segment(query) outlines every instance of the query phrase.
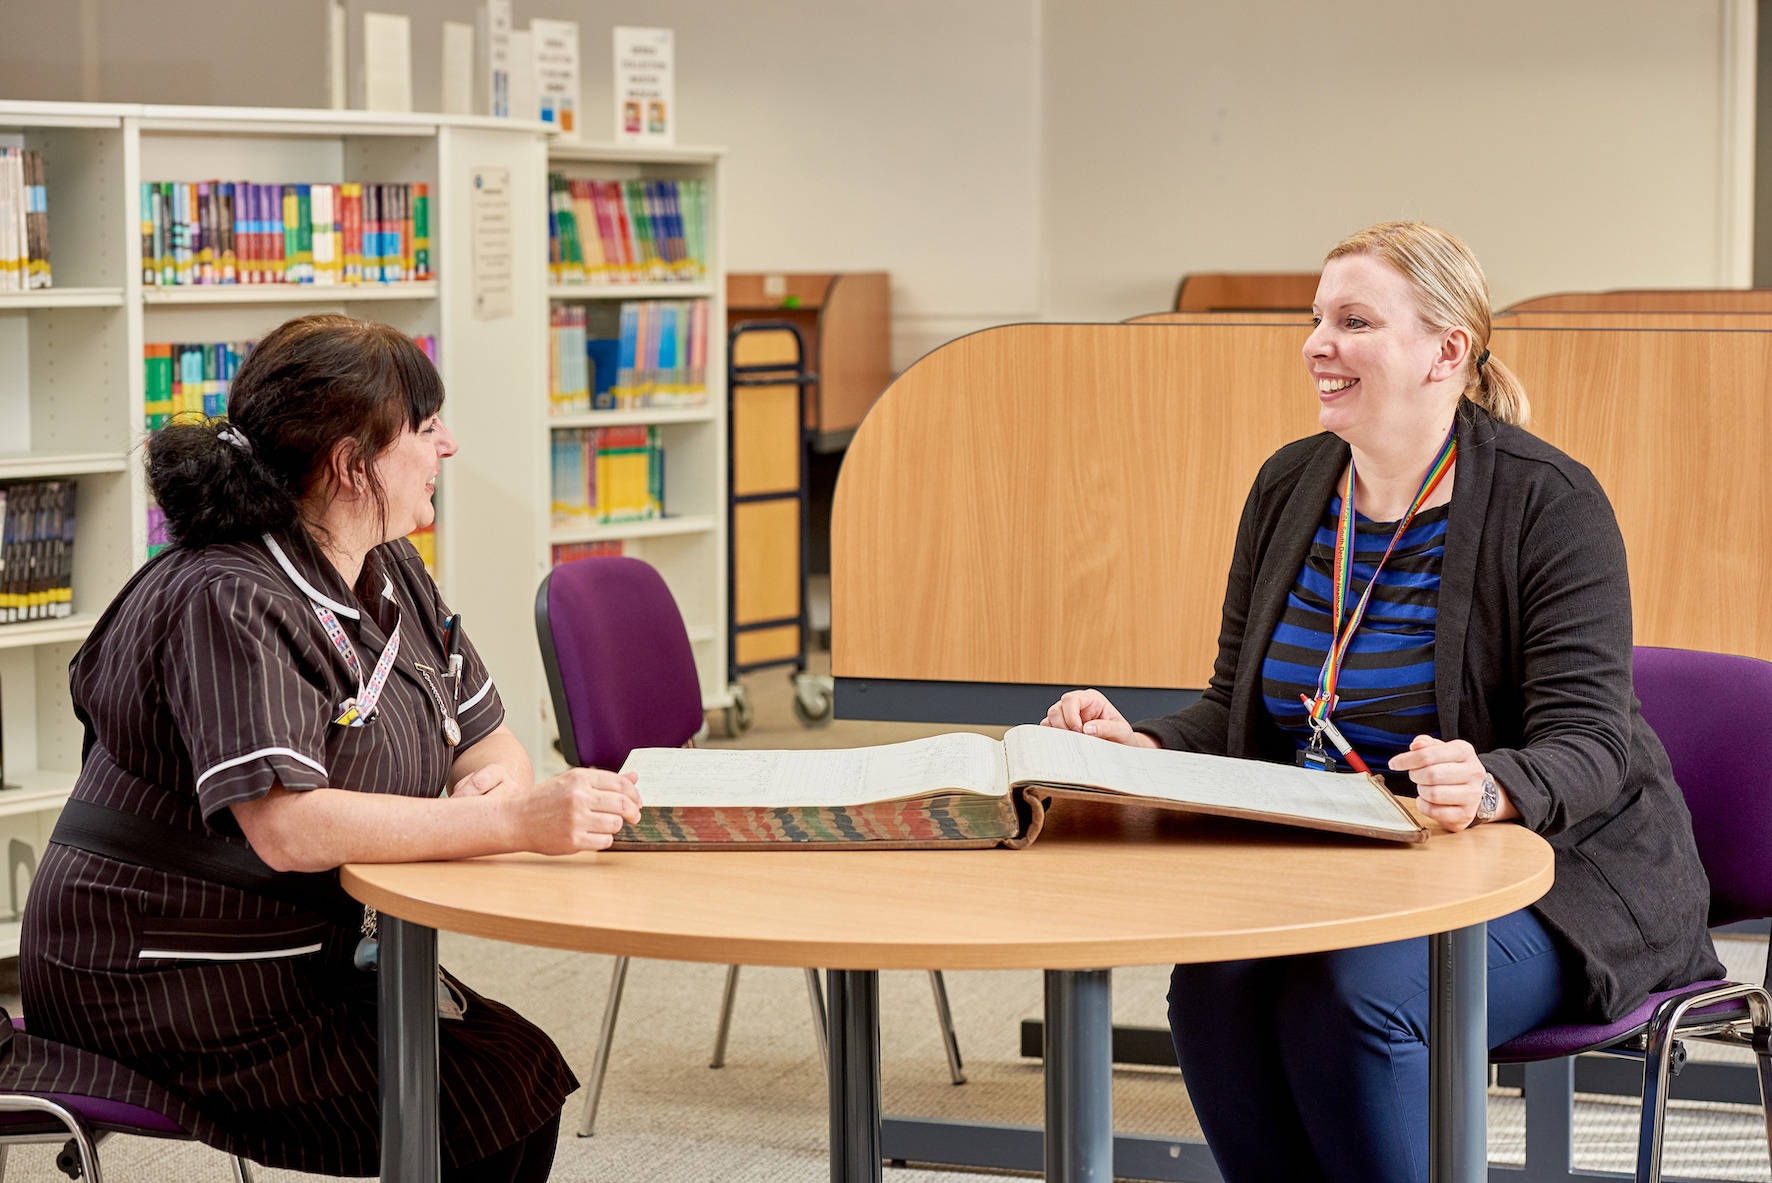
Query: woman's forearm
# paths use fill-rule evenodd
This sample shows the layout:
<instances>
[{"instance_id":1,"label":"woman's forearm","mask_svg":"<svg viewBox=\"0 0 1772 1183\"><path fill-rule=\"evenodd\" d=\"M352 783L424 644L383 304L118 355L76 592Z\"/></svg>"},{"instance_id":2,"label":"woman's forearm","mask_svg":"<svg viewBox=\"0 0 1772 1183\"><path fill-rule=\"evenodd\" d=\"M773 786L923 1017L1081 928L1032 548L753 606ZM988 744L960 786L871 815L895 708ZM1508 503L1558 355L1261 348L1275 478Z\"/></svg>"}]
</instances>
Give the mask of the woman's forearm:
<instances>
[{"instance_id":1,"label":"woman's forearm","mask_svg":"<svg viewBox=\"0 0 1772 1183\"><path fill-rule=\"evenodd\" d=\"M266 797L230 806L253 850L275 871L325 871L349 862L392 862L446 860L522 849L503 799L481 795L447 798L417 798L325 788L293 792L278 785Z\"/></svg>"}]
</instances>

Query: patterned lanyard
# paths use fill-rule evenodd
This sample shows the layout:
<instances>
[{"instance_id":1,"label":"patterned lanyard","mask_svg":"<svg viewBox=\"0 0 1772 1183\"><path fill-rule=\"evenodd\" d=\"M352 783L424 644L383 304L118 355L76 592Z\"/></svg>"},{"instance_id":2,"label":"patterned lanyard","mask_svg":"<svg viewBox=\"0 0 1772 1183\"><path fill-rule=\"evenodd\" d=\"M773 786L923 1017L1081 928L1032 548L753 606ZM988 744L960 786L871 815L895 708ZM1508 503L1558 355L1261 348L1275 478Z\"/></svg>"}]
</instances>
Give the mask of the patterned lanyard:
<instances>
[{"instance_id":1,"label":"patterned lanyard","mask_svg":"<svg viewBox=\"0 0 1772 1183\"><path fill-rule=\"evenodd\" d=\"M358 693L342 703L342 712L333 722L339 725L361 727L374 712L400 647L400 621L395 625L373 671L365 683L361 663L354 646L344 631L335 613L324 605L312 602L312 607L323 626L329 639L343 658L359 685Z\"/></svg>"},{"instance_id":2,"label":"patterned lanyard","mask_svg":"<svg viewBox=\"0 0 1772 1183\"><path fill-rule=\"evenodd\" d=\"M1350 456L1342 490L1342 513L1338 524L1333 564L1333 585L1331 643L1318 677L1316 698L1307 702L1315 744L1336 703L1336 692L1343 663L1366 610L1380 572L1412 520L1453 465L1457 452L1454 424L1425 475L1418 492L1399 523L1364 592L1343 629L1341 624L1351 592L1355 534L1355 465Z\"/></svg>"}]
</instances>

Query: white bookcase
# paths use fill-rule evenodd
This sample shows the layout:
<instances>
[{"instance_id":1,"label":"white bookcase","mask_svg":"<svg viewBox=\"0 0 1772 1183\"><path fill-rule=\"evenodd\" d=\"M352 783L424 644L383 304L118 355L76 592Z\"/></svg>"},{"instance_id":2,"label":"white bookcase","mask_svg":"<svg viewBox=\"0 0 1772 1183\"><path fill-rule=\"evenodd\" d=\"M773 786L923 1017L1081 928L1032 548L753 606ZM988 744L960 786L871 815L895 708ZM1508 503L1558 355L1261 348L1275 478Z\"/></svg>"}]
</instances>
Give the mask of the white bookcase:
<instances>
[{"instance_id":1,"label":"white bookcase","mask_svg":"<svg viewBox=\"0 0 1772 1183\"><path fill-rule=\"evenodd\" d=\"M330 309L438 338L438 362L448 394L444 415L462 445L439 481L437 543L442 593L464 618L500 686L514 732L539 759L547 743L545 689L529 606L546 552L544 445L545 392L539 403L527 393L546 388L546 132L543 125L481 118L327 111L0 102L0 143L42 150L47 176L52 289L0 295L0 481L79 477L73 615L61 620L0 627L0 717L9 790L0 794L0 844L15 882L0 892L0 957L16 954L16 920L33 863L79 770L81 737L68 694L66 667L92 623L146 554L143 343L255 339L288 317ZM433 282L364 286L243 285L160 288L141 285L140 182L212 178L274 182L424 182L430 185ZM512 315L482 320L475 315L469 188L480 168L510 170Z\"/></svg>"},{"instance_id":2,"label":"white bookcase","mask_svg":"<svg viewBox=\"0 0 1772 1183\"><path fill-rule=\"evenodd\" d=\"M636 284L553 284L546 289L550 304L705 298L709 304L707 403L701 407L628 409L549 415L545 355L536 403L542 410L537 438L545 476L550 459L549 434L553 429L647 424L659 427L665 454L665 516L656 520L560 529L551 527L551 490L545 482L536 491L536 518L546 538L540 553L544 571L554 544L610 539L622 541L624 553L657 567L675 597L692 643L706 710L732 705L727 666L728 605L726 327L720 177L723 148L656 148L555 142L549 147L548 170L576 180L699 179L706 183L708 251L702 281ZM545 235L546 205L539 206ZM545 240L539 258L547 260Z\"/></svg>"}]
</instances>

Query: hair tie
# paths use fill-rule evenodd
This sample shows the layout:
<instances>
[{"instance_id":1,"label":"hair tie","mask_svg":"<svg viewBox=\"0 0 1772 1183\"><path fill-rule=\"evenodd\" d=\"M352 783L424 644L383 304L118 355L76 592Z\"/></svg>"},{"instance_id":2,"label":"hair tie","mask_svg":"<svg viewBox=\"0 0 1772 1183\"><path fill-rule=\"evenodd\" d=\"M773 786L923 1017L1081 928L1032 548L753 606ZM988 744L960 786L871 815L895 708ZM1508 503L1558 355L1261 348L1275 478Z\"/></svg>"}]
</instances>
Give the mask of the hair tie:
<instances>
[{"instance_id":1,"label":"hair tie","mask_svg":"<svg viewBox=\"0 0 1772 1183\"><path fill-rule=\"evenodd\" d=\"M238 430L231 425L220 430L217 434L217 438L244 452L250 453L252 449L250 441Z\"/></svg>"},{"instance_id":2,"label":"hair tie","mask_svg":"<svg viewBox=\"0 0 1772 1183\"><path fill-rule=\"evenodd\" d=\"M1476 361L1476 368L1480 371L1490 357L1490 352L1486 347Z\"/></svg>"}]
</instances>

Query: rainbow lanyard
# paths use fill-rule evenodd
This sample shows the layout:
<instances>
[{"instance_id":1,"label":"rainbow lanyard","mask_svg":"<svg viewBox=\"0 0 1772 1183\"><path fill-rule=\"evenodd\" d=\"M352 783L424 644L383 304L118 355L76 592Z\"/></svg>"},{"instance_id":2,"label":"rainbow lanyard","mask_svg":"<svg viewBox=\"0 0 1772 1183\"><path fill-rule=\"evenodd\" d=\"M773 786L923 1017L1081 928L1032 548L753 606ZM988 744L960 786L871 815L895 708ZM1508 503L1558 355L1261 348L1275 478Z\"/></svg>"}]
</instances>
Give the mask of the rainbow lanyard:
<instances>
[{"instance_id":1,"label":"rainbow lanyard","mask_svg":"<svg viewBox=\"0 0 1772 1183\"><path fill-rule=\"evenodd\" d=\"M1323 731L1336 704L1336 692L1343 662L1361 623L1380 572L1412 520L1453 465L1457 452L1454 425L1422 480L1421 486L1397 527L1366 588L1343 630L1342 622L1351 593L1355 535L1355 467L1351 455L1341 491L1342 507L1334 549L1331 643L1318 677L1316 699L1307 701L1313 748L1320 750Z\"/></svg>"}]
</instances>

